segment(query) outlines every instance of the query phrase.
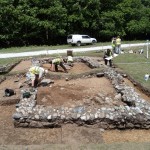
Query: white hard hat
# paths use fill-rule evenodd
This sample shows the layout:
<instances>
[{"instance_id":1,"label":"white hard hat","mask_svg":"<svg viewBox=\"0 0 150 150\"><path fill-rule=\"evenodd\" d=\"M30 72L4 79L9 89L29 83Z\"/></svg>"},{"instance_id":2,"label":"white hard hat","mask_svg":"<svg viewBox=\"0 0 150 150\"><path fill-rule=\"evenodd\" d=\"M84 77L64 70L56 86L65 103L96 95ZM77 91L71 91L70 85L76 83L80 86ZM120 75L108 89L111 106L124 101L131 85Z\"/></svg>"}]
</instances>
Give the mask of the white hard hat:
<instances>
[{"instance_id":1,"label":"white hard hat","mask_svg":"<svg viewBox=\"0 0 150 150\"><path fill-rule=\"evenodd\" d=\"M45 73L48 73L48 70L45 70Z\"/></svg>"}]
</instances>

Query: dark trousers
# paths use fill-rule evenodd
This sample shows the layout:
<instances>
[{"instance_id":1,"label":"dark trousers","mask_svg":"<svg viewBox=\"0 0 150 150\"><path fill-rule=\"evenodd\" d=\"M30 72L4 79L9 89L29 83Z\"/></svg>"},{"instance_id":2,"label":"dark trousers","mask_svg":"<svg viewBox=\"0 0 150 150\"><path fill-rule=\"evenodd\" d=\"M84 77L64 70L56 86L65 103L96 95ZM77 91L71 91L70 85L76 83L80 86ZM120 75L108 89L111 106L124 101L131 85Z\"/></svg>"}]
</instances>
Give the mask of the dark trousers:
<instances>
[{"instance_id":1,"label":"dark trousers","mask_svg":"<svg viewBox=\"0 0 150 150\"><path fill-rule=\"evenodd\" d=\"M35 89L38 85L39 83L39 75L35 75L34 85Z\"/></svg>"},{"instance_id":2,"label":"dark trousers","mask_svg":"<svg viewBox=\"0 0 150 150\"><path fill-rule=\"evenodd\" d=\"M108 61L111 68L112 66L112 60L110 60L112 59L108 60L104 58L105 64L106 66L108 63Z\"/></svg>"},{"instance_id":3,"label":"dark trousers","mask_svg":"<svg viewBox=\"0 0 150 150\"><path fill-rule=\"evenodd\" d=\"M65 66L64 66L62 62L61 61L59 65L63 68L66 73L67 71L67 70ZM55 64L55 71L58 72L58 64Z\"/></svg>"}]
</instances>

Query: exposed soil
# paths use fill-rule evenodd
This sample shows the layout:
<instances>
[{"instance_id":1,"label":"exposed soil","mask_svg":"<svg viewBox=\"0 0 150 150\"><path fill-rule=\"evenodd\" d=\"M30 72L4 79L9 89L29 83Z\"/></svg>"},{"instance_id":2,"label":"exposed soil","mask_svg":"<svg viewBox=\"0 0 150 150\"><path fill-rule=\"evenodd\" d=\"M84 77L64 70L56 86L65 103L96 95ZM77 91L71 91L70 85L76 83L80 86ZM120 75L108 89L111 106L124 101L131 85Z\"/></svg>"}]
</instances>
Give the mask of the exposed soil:
<instances>
[{"instance_id":1,"label":"exposed soil","mask_svg":"<svg viewBox=\"0 0 150 150\"><path fill-rule=\"evenodd\" d=\"M26 72L29 68L30 66L31 68L32 62L31 64L31 60L23 60L25 61L21 61L20 64L15 66L10 72L17 72L15 71L19 72L24 71Z\"/></svg>"},{"instance_id":2,"label":"exposed soil","mask_svg":"<svg viewBox=\"0 0 150 150\"><path fill-rule=\"evenodd\" d=\"M47 105L58 106L65 105L63 106L73 107L77 105L81 105L86 104L96 107L99 105L96 103L94 103L94 96L95 96L99 93L104 94L102 95L108 96L113 98L116 92L115 91L109 80L103 77L104 78L97 78L79 79L67 81L63 80L56 80L54 84L49 87L44 87L46 88L41 87L38 89L37 102L39 104L47 106Z\"/></svg>"},{"instance_id":3,"label":"exposed soil","mask_svg":"<svg viewBox=\"0 0 150 150\"><path fill-rule=\"evenodd\" d=\"M64 125L60 128L42 129L15 128L14 129L13 123L12 116L15 111L15 104L10 104L6 106L0 106L0 145L28 145L35 144L39 145L46 144L54 144L52 143L58 144L62 143L67 144L78 144L101 143L127 142L150 142L150 130L112 130L104 131L100 129L93 126L89 127L78 126L74 124L68 124ZM99 92L105 95L112 97L115 95L115 91L111 84L109 80L103 77L104 78L93 78L79 79L67 81L64 79L59 80L55 80L53 84L49 87L39 87L38 92L38 104L47 105L60 106L58 105L73 106L87 103L86 99L96 96ZM25 77L19 77L11 77L5 81L0 84L1 93L0 100L4 100L4 89L8 87L20 91L19 86L25 81ZM81 63L77 63L73 68L68 71L71 73L81 73L90 70L86 65ZM13 71L27 70L31 65L30 61L24 61L16 66ZM150 98L138 90L134 87L141 96L142 97L150 102ZM125 83L131 86L133 86L129 80L125 79ZM89 105L99 105L91 101ZM19 93L16 94L19 95Z\"/></svg>"},{"instance_id":4,"label":"exposed soil","mask_svg":"<svg viewBox=\"0 0 150 150\"><path fill-rule=\"evenodd\" d=\"M146 95L142 92L138 89L140 88L136 88L132 83L132 82L125 78L124 80L126 84L134 88L135 90L140 96L141 97L146 100L150 102L150 97Z\"/></svg>"}]
</instances>

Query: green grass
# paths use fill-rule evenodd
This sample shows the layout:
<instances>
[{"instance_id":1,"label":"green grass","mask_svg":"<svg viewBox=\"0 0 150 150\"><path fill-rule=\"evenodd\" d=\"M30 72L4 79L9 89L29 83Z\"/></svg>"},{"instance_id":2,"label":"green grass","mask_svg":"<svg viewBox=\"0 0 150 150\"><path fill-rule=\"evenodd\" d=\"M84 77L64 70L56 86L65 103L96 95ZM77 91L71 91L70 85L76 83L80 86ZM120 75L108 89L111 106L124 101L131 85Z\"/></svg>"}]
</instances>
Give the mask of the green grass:
<instances>
[{"instance_id":1,"label":"green grass","mask_svg":"<svg viewBox=\"0 0 150 150\"><path fill-rule=\"evenodd\" d=\"M48 45L38 46L30 46L18 47L4 48L0 49L0 53L12 53L27 52L35 51L46 50L50 50L65 49L71 49L77 48L79 47L75 46L68 45L67 44L65 45L49 46ZM111 41L109 42L101 42L97 43L94 45L89 45L81 46L80 48L92 47L101 46L111 45ZM145 41L122 41L122 44L141 43L145 43Z\"/></svg>"},{"instance_id":2,"label":"green grass","mask_svg":"<svg viewBox=\"0 0 150 150\"><path fill-rule=\"evenodd\" d=\"M44 50L42 51L46 50L50 50L53 49L54 50L61 49L65 49L70 47L72 47L68 45L54 46L49 46L43 45L45 46L31 46L27 47L29 46L23 47L16 47L8 48L4 49L6 48L0 49L0 53L17 53L26 52L37 51Z\"/></svg>"},{"instance_id":3,"label":"green grass","mask_svg":"<svg viewBox=\"0 0 150 150\"><path fill-rule=\"evenodd\" d=\"M8 64L15 63L21 60L21 58L10 58L4 59L6 58L1 58L0 61L0 66Z\"/></svg>"},{"instance_id":4,"label":"green grass","mask_svg":"<svg viewBox=\"0 0 150 150\"><path fill-rule=\"evenodd\" d=\"M133 78L140 83L145 87L149 89L150 89L150 80L147 81L147 83L144 79L144 75L147 73L150 74L150 58L147 59L146 56L146 54L132 54L126 53L128 54L122 54L117 57L115 57L113 61L117 66L123 70Z\"/></svg>"},{"instance_id":5,"label":"green grass","mask_svg":"<svg viewBox=\"0 0 150 150\"><path fill-rule=\"evenodd\" d=\"M103 55L103 51L89 51L87 52L75 52L74 51L73 56L85 56L98 57L102 57Z\"/></svg>"}]
</instances>

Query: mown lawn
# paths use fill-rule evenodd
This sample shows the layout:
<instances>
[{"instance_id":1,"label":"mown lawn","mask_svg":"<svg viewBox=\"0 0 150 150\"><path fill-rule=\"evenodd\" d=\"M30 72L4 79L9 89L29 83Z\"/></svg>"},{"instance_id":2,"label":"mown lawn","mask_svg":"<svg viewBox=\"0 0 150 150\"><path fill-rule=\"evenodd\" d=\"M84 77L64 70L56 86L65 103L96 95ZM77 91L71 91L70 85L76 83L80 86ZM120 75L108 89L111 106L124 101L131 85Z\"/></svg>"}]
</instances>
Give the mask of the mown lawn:
<instances>
[{"instance_id":1,"label":"mown lawn","mask_svg":"<svg viewBox=\"0 0 150 150\"><path fill-rule=\"evenodd\" d=\"M9 64L18 62L19 61L23 59L21 58L1 58L0 61L0 66Z\"/></svg>"},{"instance_id":2,"label":"mown lawn","mask_svg":"<svg viewBox=\"0 0 150 150\"><path fill-rule=\"evenodd\" d=\"M146 52L143 54L134 53L132 54L127 53L125 54L120 54L119 56L115 57L113 61L117 66L123 70L133 78L144 86L148 88L149 90L150 88L150 79L147 81L144 80L144 76L146 73L150 74L150 58L146 58Z\"/></svg>"}]
</instances>

